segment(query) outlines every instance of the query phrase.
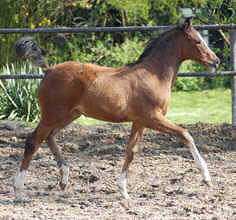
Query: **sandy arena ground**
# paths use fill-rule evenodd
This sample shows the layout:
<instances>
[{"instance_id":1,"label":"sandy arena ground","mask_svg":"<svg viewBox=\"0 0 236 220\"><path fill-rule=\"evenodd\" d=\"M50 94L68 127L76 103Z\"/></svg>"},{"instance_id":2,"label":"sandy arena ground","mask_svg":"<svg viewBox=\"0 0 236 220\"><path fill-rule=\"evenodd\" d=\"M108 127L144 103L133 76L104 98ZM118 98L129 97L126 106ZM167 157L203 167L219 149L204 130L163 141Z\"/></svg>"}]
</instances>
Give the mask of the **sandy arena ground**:
<instances>
[{"instance_id":1,"label":"sandy arena ground","mask_svg":"<svg viewBox=\"0 0 236 220\"><path fill-rule=\"evenodd\" d=\"M100 125L89 127L82 127L71 125L57 136L57 141L70 167L70 180L66 192L60 191L58 184L59 173L55 162L45 143L35 155L28 172L26 178L23 202L19 203L14 203L13 178L17 171L23 155L24 143L27 133L31 132L33 128L25 128L19 123L0 121L0 219L106 219L219 219L236 219L236 141L232 139L232 126L227 124L220 125L202 124L197 124L186 127L193 136L202 155L206 160L213 179L214 187L210 188L203 184L201 175L195 165L188 149L174 137L147 130L141 144L143 151L137 154L129 172L128 185L131 200L127 201L123 199L118 189L117 182L124 159L125 146L127 145L130 129L129 125L112 124Z\"/></svg>"}]
</instances>

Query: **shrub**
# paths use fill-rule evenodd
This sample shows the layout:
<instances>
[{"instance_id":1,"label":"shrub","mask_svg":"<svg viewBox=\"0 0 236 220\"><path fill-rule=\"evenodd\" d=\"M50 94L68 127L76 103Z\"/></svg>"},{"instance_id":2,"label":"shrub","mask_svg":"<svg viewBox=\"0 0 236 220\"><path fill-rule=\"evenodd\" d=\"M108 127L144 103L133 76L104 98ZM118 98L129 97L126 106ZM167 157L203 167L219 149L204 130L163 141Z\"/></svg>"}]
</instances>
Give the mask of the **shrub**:
<instances>
[{"instance_id":1,"label":"shrub","mask_svg":"<svg viewBox=\"0 0 236 220\"><path fill-rule=\"evenodd\" d=\"M92 36L88 34L83 38L75 34L70 38L64 38L60 40L63 41L63 48L58 44L56 48L53 44L48 45L47 51L53 51L54 47L54 52L47 55L47 59L51 63L59 63L70 60L79 61L79 62L96 64L113 67L120 67L132 62L136 61L139 56L142 52L145 45L146 40L139 39L138 37L131 38L133 39L126 38L124 42L120 44L114 42L114 40L111 35L107 34L102 40L94 40Z\"/></svg>"},{"instance_id":2,"label":"shrub","mask_svg":"<svg viewBox=\"0 0 236 220\"><path fill-rule=\"evenodd\" d=\"M214 77L209 76L205 77L177 77L174 85L173 88L174 91L191 91L195 90L195 91L204 89L225 88L229 88L230 86L230 77L224 76L218 77ZM180 67L179 72L208 72L207 68L193 61L184 61ZM216 71L224 70L224 66L218 70Z\"/></svg>"},{"instance_id":3,"label":"shrub","mask_svg":"<svg viewBox=\"0 0 236 220\"><path fill-rule=\"evenodd\" d=\"M39 118L39 108L38 104L37 95L38 87L40 80L34 80L30 79L26 80L20 80L9 79L0 81L0 118L3 119L18 120L22 120L28 122L36 122ZM37 70L30 65L25 65L18 67L14 67L13 65L9 66L7 65L3 67L2 72L5 74L27 74L32 73L37 71L37 72L41 73L41 71L37 69Z\"/></svg>"}]
</instances>

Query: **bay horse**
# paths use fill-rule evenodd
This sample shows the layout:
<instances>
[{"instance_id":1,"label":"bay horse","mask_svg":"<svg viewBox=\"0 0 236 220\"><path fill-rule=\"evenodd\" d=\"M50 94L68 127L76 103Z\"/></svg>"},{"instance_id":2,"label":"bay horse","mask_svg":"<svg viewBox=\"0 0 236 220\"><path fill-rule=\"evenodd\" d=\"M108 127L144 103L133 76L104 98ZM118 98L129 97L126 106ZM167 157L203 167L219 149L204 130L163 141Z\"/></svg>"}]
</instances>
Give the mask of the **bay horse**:
<instances>
[{"instance_id":1,"label":"bay horse","mask_svg":"<svg viewBox=\"0 0 236 220\"><path fill-rule=\"evenodd\" d=\"M145 129L147 128L152 129L172 135L177 135L190 150L197 166L201 170L204 182L211 186L211 178L206 163L200 154L195 144L193 139L187 130L176 125L167 119L165 117L170 99L172 85L175 81L180 64L185 60L190 59L208 67L215 69L219 64L219 59L211 49L206 44L200 34L196 31L192 25L192 18L187 18L180 24L151 41L137 61L120 68L103 67L98 65L75 62L66 62L50 67L49 67L44 58L41 50L32 37L24 37L19 40L16 45L16 51L17 55L30 60L35 65L41 67L45 75L39 87L38 98L41 111L41 116L40 121L36 129L28 135L25 143L24 156L19 172L15 178L14 187L16 200L20 199L21 191L23 188L25 175L33 156L37 151L41 143L45 140L54 156L60 171L60 186L62 190L66 187L69 176L69 167L60 152L55 140L55 135L63 128L82 115L105 121L118 123L123 122L132 122L132 128L130 138L126 150L124 163L118 183L122 194L127 200L129 197L127 190L127 173L135 154L139 149L138 144L141 140Z\"/></svg>"}]
</instances>

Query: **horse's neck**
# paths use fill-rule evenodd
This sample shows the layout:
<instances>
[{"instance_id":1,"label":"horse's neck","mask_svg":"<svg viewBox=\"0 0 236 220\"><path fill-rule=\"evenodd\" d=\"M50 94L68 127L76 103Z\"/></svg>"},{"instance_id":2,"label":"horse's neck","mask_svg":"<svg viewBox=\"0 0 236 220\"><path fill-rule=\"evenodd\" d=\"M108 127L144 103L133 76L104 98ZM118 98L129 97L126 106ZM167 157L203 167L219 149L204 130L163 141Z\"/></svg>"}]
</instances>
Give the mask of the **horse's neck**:
<instances>
[{"instance_id":1,"label":"horse's neck","mask_svg":"<svg viewBox=\"0 0 236 220\"><path fill-rule=\"evenodd\" d=\"M153 74L157 75L158 78L163 81L163 80L167 80L171 82L173 84L177 75L179 67L182 61L181 57L181 53L180 48L176 45L178 45L177 42L172 42L165 46L165 48L161 48L160 50L156 49L155 51L155 48L151 54L147 57L145 59L143 63L145 65L149 67L149 71Z\"/></svg>"}]
</instances>

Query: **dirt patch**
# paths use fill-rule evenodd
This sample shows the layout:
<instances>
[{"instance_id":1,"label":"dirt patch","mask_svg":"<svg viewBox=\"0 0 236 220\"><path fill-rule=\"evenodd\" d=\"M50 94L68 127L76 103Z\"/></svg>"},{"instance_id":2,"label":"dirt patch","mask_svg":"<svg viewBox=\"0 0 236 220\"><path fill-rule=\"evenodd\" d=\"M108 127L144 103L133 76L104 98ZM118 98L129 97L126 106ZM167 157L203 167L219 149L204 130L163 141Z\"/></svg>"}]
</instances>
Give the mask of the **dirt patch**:
<instances>
[{"instance_id":1,"label":"dirt patch","mask_svg":"<svg viewBox=\"0 0 236 220\"><path fill-rule=\"evenodd\" d=\"M24 193L24 201L19 204L13 202L14 196L12 181L22 159L24 143L26 135L33 128L24 128L21 124L10 122L0 122L0 216L5 218L42 219L236 219L236 143L232 138L232 125L224 124L219 126L208 124L197 124L186 127L193 136L202 155L206 160L213 179L213 187L209 188L201 182L202 178L194 163L191 155L186 147L174 137L147 130L141 144L143 151L137 154L130 171L128 179L128 189L132 200L127 201L122 198L116 183L119 177L124 158L125 147L128 141L130 125L111 124L88 127L81 127L73 125L64 130L58 135L57 140L71 169L69 186L65 192L60 191L58 184L59 174L54 160L46 145L42 143L42 146L34 158L27 174Z\"/></svg>"}]
</instances>

